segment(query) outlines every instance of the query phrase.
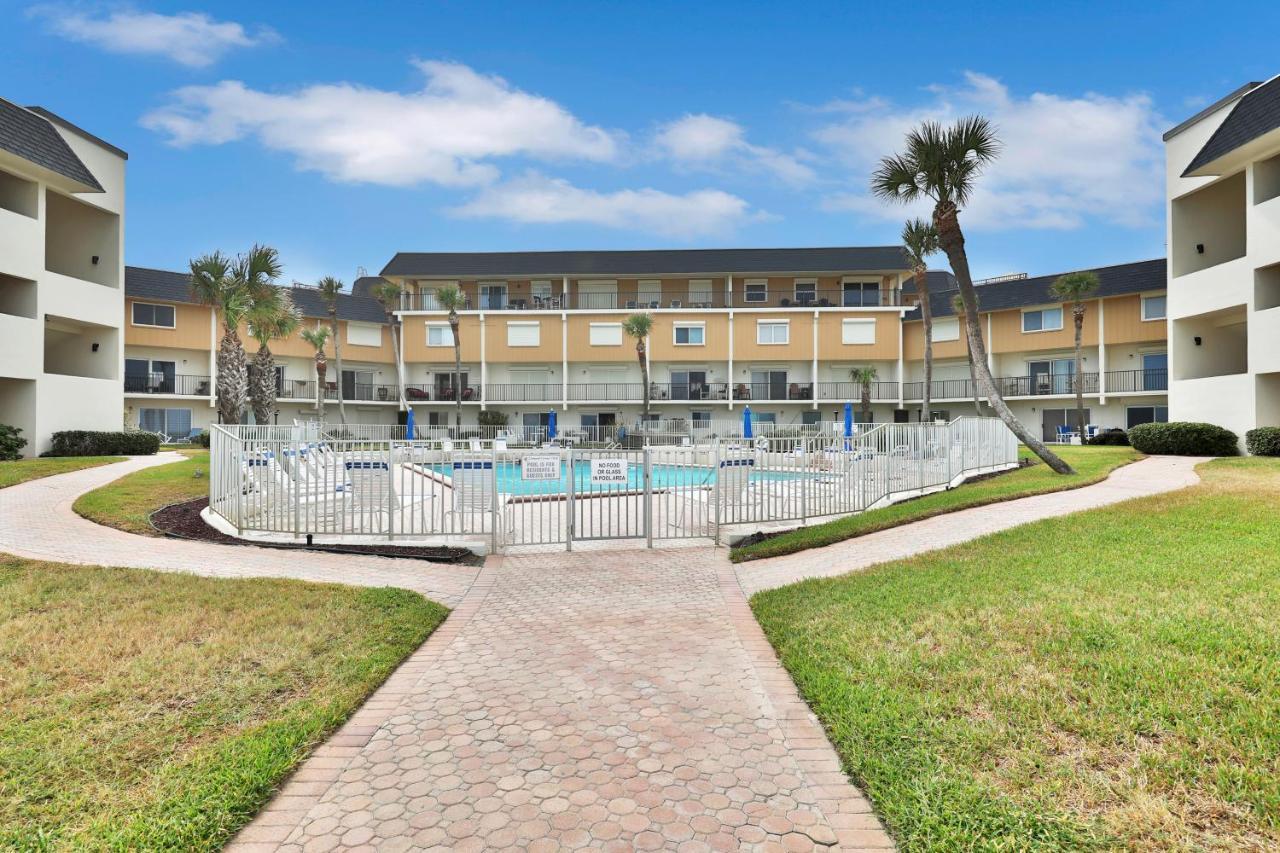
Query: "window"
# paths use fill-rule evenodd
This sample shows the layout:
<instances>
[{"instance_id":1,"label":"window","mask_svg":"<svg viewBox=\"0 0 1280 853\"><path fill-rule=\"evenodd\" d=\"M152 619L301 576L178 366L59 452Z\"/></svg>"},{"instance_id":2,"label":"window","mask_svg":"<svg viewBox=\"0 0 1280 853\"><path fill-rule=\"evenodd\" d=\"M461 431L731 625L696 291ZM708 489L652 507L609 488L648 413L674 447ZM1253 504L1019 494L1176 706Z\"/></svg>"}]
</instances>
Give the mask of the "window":
<instances>
[{"instance_id":1,"label":"window","mask_svg":"<svg viewBox=\"0 0 1280 853\"><path fill-rule=\"evenodd\" d=\"M744 302L748 304L762 304L768 301L768 284L767 280L747 280L744 284Z\"/></svg>"},{"instance_id":2,"label":"window","mask_svg":"<svg viewBox=\"0 0 1280 853\"><path fill-rule=\"evenodd\" d=\"M433 323L427 325L427 346L432 347L449 347L453 346L452 328L447 324Z\"/></svg>"},{"instance_id":3,"label":"window","mask_svg":"<svg viewBox=\"0 0 1280 853\"><path fill-rule=\"evenodd\" d=\"M589 346L621 346L623 336L622 323L589 323Z\"/></svg>"},{"instance_id":4,"label":"window","mask_svg":"<svg viewBox=\"0 0 1280 853\"><path fill-rule=\"evenodd\" d=\"M694 429L709 429L711 426L711 411L696 411L691 411L691 424Z\"/></svg>"},{"instance_id":5,"label":"window","mask_svg":"<svg viewBox=\"0 0 1280 853\"><path fill-rule=\"evenodd\" d=\"M762 320L757 322L757 343L763 345L780 345L789 343L789 321Z\"/></svg>"},{"instance_id":6,"label":"window","mask_svg":"<svg viewBox=\"0 0 1280 853\"><path fill-rule=\"evenodd\" d=\"M958 341L960 336L958 317L934 319L932 326L932 335L931 340L934 342Z\"/></svg>"},{"instance_id":7,"label":"window","mask_svg":"<svg viewBox=\"0 0 1280 853\"><path fill-rule=\"evenodd\" d=\"M154 393L173 394L177 392L176 362L167 361L132 358L125 358L125 393ZM190 393L184 388L182 393Z\"/></svg>"},{"instance_id":8,"label":"window","mask_svg":"<svg viewBox=\"0 0 1280 853\"><path fill-rule=\"evenodd\" d=\"M752 412L752 420L754 424L763 424L776 425L777 419L776 413L768 412Z\"/></svg>"},{"instance_id":9,"label":"window","mask_svg":"<svg viewBox=\"0 0 1280 853\"><path fill-rule=\"evenodd\" d=\"M660 280L639 280L637 286L637 302L642 307L646 306L661 305L662 295L662 285Z\"/></svg>"},{"instance_id":10,"label":"window","mask_svg":"<svg viewBox=\"0 0 1280 853\"><path fill-rule=\"evenodd\" d=\"M1024 311L1022 315L1022 332L1032 332L1058 330L1062 328L1063 313L1061 307Z\"/></svg>"},{"instance_id":11,"label":"window","mask_svg":"<svg viewBox=\"0 0 1280 853\"><path fill-rule=\"evenodd\" d=\"M512 347L536 347L540 345L540 322L507 322L507 346Z\"/></svg>"},{"instance_id":12,"label":"window","mask_svg":"<svg viewBox=\"0 0 1280 853\"><path fill-rule=\"evenodd\" d=\"M132 308L132 321L134 326L150 326L170 329L175 328L175 306L135 302Z\"/></svg>"},{"instance_id":13,"label":"window","mask_svg":"<svg viewBox=\"0 0 1280 853\"><path fill-rule=\"evenodd\" d=\"M811 305L815 303L817 299L817 282L813 279L797 279L795 283L795 288L794 292L795 300L798 305Z\"/></svg>"},{"instance_id":14,"label":"window","mask_svg":"<svg viewBox=\"0 0 1280 853\"><path fill-rule=\"evenodd\" d=\"M846 307L878 307L881 303L879 282L871 281L847 281L842 283L842 304Z\"/></svg>"},{"instance_id":15,"label":"window","mask_svg":"<svg viewBox=\"0 0 1280 853\"><path fill-rule=\"evenodd\" d=\"M822 413L819 411L805 411L801 413L801 423L804 425L816 425L821 423L821 417Z\"/></svg>"},{"instance_id":16,"label":"window","mask_svg":"<svg viewBox=\"0 0 1280 853\"><path fill-rule=\"evenodd\" d=\"M139 428L144 431L163 434L171 438L187 437L191 431L191 409L178 409L144 408L139 410Z\"/></svg>"},{"instance_id":17,"label":"window","mask_svg":"<svg viewBox=\"0 0 1280 853\"><path fill-rule=\"evenodd\" d=\"M479 295L480 299L479 306L481 310L503 310L508 307L507 296L507 284L503 282L481 282L479 286Z\"/></svg>"},{"instance_id":18,"label":"window","mask_svg":"<svg viewBox=\"0 0 1280 853\"><path fill-rule=\"evenodd\" d=\"M846 345L869 345L875 343L876 333L876 321L872 319L843 319L842 324L842 343Z\"/></svg>"},{"instance_id":19,"label":"window","mask_svg":"<svg viewBox=\"0 0 1280 853\"><path fill-rule=\"evenodd\" d=\"M380 347L382 343L382 325L371 323L360 323L347 321L347 343L351 345L363 346Z\"/></svg>"},{"instance_id":20,"label":"window","mask_svg":"<svg viewBox=\"0 0 1280 853\"><path fill-rule=\"evenodd\" d=\"M1141 303L1142 321L1161 320L1167 318L1166 305L1167 297L1164 295L1156 296L1142 296Z\"/></svg>"},{"instance_id":21,"label":"window","mask_svg":"<svg viewBox=\"0 0 1280 853\"><path fill-rule=\"evenodd\" d=\"M713 282L709 279L702 279L698 280L690 280L688 287L688 298L691 306L705 306L710 307L713 300Z\"/></svg>"},{"instance_id":22,"label":"window","mask_svg":"<svg viewBox=\"0 0 1280 853\"><path fill-rule=\"evenodd\" d=\"M676 323L673 328L674 340L675 345L699 346L705 344L705 325L701 323Z\"/></svg>"},{"instance_id":23,"label":"window","mask_svg":"<svg viewBox=\"0 0 1280 853\"><path fill-rule=\"evenodd\" d=\"M1126 429L1130 429L1136 426L1147 423L1164 423L1168 421L1168 408L1164 406L1131 406L1126 408Z\"/></svg>"},{"instance_id":24,"label":"window","mask_svg":"<svg viewBox=\"0 0 1280 853\"><path fill-rule=\"evenodd\" d=\"M1075 393L1075 361L1072 357L1032 361L1028 362L1029 389L1026 393L1039 394L1066 394ZM1085 387L1086 393L1092 393L1093 389Z\"/></svg>"}]
</instances>

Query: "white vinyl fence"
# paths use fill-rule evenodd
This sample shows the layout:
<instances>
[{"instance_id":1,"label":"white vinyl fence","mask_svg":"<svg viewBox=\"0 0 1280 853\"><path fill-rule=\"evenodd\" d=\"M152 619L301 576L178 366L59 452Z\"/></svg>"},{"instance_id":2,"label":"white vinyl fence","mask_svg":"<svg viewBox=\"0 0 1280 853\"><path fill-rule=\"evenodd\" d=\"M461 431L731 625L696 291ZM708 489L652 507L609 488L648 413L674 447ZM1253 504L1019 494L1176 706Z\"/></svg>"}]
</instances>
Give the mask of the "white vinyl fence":
<instances>
[{"instance_id":1,"label":"white vinyl fence","mask_svg":"<svg viewBox=\"0 0 1280 853\"><path fill-rule=\"evenodd\" d=\"M403 428L367 426L328 427L216 426L211 429L210 509L239 532L288 539L307 537L370 541L484 538L491 549L609 539L659 540L721 537L727 527L808 520L859 512L915 495L952 486L969 476L1013 467L1017 462L1017 439L998 419L963 417L948 424L888 424L862 427L853 437L824 432L692 440L689 436L637 446L611 438L608 442L547 441L545 434L467 426L451 437L403 439Z\"/></svg>"}]
</instances>

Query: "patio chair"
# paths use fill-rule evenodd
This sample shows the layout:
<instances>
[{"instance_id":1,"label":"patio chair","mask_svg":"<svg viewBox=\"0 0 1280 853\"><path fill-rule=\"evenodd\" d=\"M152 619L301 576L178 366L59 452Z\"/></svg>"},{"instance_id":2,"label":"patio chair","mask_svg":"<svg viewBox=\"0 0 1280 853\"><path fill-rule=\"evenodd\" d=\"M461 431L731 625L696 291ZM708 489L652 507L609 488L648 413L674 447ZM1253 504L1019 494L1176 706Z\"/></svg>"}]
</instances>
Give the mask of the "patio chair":
<instances>
[{"instance_id":1,"label":"patio chair","mask_svg":"<svg viewBox=\"0 0 1280 853\"><path fill-rule=\"evenodd\" d=\"M474 453L479 453L483 452L483 447L480 439L473 437L469 439L469 450Z\"/></svg>"},{"instance_id":2,"label":"patio chair","mask_svg":"<svg viewBox=\"0 0 1280 853\"><path fill-rule=\"evenodd\" d=\"M1057 443L1062 444L1070 443L1075 436L1075 432L1067 425L1058 425L1056 428L1056 437Z\"/></svg>"},{"instance_id":3,"label":"patio chair","mask_svg":"<svg viewBox=\"0 0 1280 853\"><path fill-rule=\"evenodd\" d=\"M493 440L493 448L496 452L505 453L508 451L508 443L506 437L500 437Z\"/></svg>"}]
</instances>

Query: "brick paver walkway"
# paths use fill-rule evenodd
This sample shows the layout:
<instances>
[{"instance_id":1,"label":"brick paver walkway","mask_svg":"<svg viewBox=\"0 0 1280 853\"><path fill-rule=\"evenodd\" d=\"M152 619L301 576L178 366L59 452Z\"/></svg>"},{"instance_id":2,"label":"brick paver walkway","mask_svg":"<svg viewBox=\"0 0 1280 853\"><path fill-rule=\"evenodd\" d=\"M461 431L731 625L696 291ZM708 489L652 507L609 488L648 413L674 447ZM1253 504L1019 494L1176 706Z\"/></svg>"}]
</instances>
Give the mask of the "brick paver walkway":
<instances>
[{"instance_id":1,"label":"brick paver walkway","mask_svg":"<svg viewBox=\"0 0 1280 853\"><path fill-rule=\"evenodd\" d=\"M126 461L36 480L0 490L0 550L29 558L81 564L132 567L185 572L218 577L281 577L364 586L395 586L416 591L450 607L460 601L478 572L475 567L433 564L422 561L224 545L139 536L99 525L77 515L71 507L78 496L143 468L180 460L179 454L163 453L150 457L134 457Z\"/></svg>"}]
</instances>

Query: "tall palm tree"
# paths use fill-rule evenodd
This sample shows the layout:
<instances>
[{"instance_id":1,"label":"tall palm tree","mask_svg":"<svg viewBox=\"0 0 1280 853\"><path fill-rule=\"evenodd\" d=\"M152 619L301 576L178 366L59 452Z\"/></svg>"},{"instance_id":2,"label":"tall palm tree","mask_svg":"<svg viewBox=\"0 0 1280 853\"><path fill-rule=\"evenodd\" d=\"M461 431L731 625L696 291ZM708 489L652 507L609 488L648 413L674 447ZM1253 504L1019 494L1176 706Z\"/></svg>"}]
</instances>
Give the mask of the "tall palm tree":
<instances>
[{"instance_id":1,"label":"tall palm tree","mask_svg":"<svg viewBox=\"0 0 1280 853\"><path fill-rule=\"evenodd\" d=\"M270 341L286 338L293 334L300 322L300 316L288 291L273 287L259 294L248 314L248 328L250 333L259 344L249 376L249 398L257 424L271 424L274 419L277 393L274 356L269 347Z\"/></svg>"},{"instance_id":2,"label":"tall palm tree","mask_svg":"<svg viewBox=\"0 0 1280 853\"><path fill-rule=\"evenodd\" d=\"M448 285L435 290L435 300L441 309L448 311L448 320L451 330L455 359L455 367L453 383L456 410L455 425L460 431L462 418L462 401L463 395L460 350L460 327L458 312L465 304L465 298L461 290L456 285Z\"/></svg>"},{"instance_id":3,"label":"tall palm tree","mask_svg":"<svg viewBox=\"0 0 1280 853\"><path fill-rule=\"evenodd\" d=\"M979 115L962 119L948 128L937 122L926 122L907 134L905 153L883 158L872 176L871 189L878 197L904 204L927 198L933 201L932 221L937 232L940 247L946 254L958 283L965 310L966 329L978 378L986 385L989 403L1000 418L1017 437L1055 472L1067 475L1075 472L1014 416L997 389L987 363L986 346L979 329L977 300L965 248L965 240L958 218L960 210L972 197L975 181L982 169L996 158L1000 148L992 122Z\"/></svg>"},{"instance_id":4,"label":"tall palm tree","mask_svg":"<svg viewBox=\"0 0 1280 853\"><path fill-rule=\"evenodd\" d=\"M643 398L643 411L646 419L650 412L651 402L651 392L649 376L649 368L647 356L647 341L653 325L653 317L648 314L634 314L627 317L623 324L624 333L636 340L636 350L642 376Z\"/></svg>"},{"instance_id":5,"label":"tall palm tree","mask_svg":"<svg viewBox=\"0 0 1280 853\"><path fill-rule=\"evenodd\" d=\"M238 424L244 412L248 394L246 355L239 334L239 325L252 305L251 295L235 275L236 262L219 251L195 259L190 262L191 290L197 301L213 307L222 319L223 333L216 356L216 389L219 423Z\"/></svg>"},{"instance_id":6,"label":"tall palm tree","mask_svg":"<svg viewBox=\"0 0 1280 853\"><path fill-rule=\"evenodd\" d=\"M927 258L938 251L938 237L934 225L916 217L905 224L901 236L912 269L921 308L924 338L924 387L920 421L926 422L930 421L932 369L933 365L932 330L933 326L929 287L927 279Z\"/></svg>"},{"instance_id":7,"label":"tall palm tree","mask_svg":"<svg viewBox=\"0 0 1280 853\"><path fill-rule=\"evenodd\" d=\"M325 392L327 369L327 361L324 349L330 337L330 329L321 325L301 330L301 337L315 349L314 359L317 385L316 402L318 417L321 423L324 423L325 401Z\"/></svg>"},{"instance_id":8,"label":"tall palm tree","mask_svg":"<svg viewBox=\"0 0 1280 853\"><path fill-rule=\"evenodd\" d=\"M343 363L340 346L340 340L337 311L338 296L343 292L344 285L342 281L332 276L324 276L317 284L317 289L321 298L325 304L329 318L331 335L338 378L337 391L337 399L340 423L346 424L344 395L343 390Z\"/></svg>"},{"instance_id":9,"label":"tall palm tree","mask_svg":"<svg viewBox=\"0 0 1280 853\"><path fill-rule=\"evenodd\" d=\"M860 386L860 402L861 408L860 413L861 423L870 423L874 421L871 411L871 384L878 380L878 373L875 367L871 366L853 368L850 372L851 380Z\"/></svg>"},{"instance_id":10,"label":"tall palm tree","mask_svg":"<svg viewBox=\"0 0 1280 853\"><path fill-rule=\"evenodd\" d=\"M1100 281L1096 273L1089 271L1080 271L1066 274L1056 279L1050 288L1051 294L1065 302L1071 302L1074 327L1076 412L1077 416L1076 427L1083 443L1085 426L1082 344L1083 323L1086 311L1085 301L1096 293L1100 285Z\"/></svg>"},{"instance_id":11,"label":"tall palm tree","mask_svg":"<svg viewBox=\"0 0 1280 853\"><path fill-rule=\"evenodd\" d=\"M380 302L386 315L392 338L392 343L397 382L398 399L401 412L408 410L405 392L404 370L401 358L399 317L396 312L400 309L404 292L404 288L399 283L383 280L372 288L371 295Z\"/></svg>"},{"instance_id":12,"label":"tall palm tree","mask_svg":"<svg viewBox=\"0 0 1280 853\"><path fill-rule=\"evenodd\" d=\"M967 360L968 364L970 386L972 390L975 409L978 416L982 416L979 388L975 371L972 351L967 334L965 338ZM951 304L960 323L966 323L963 301L959 294L955 294Z\"/></svg>"}]
</instances>

